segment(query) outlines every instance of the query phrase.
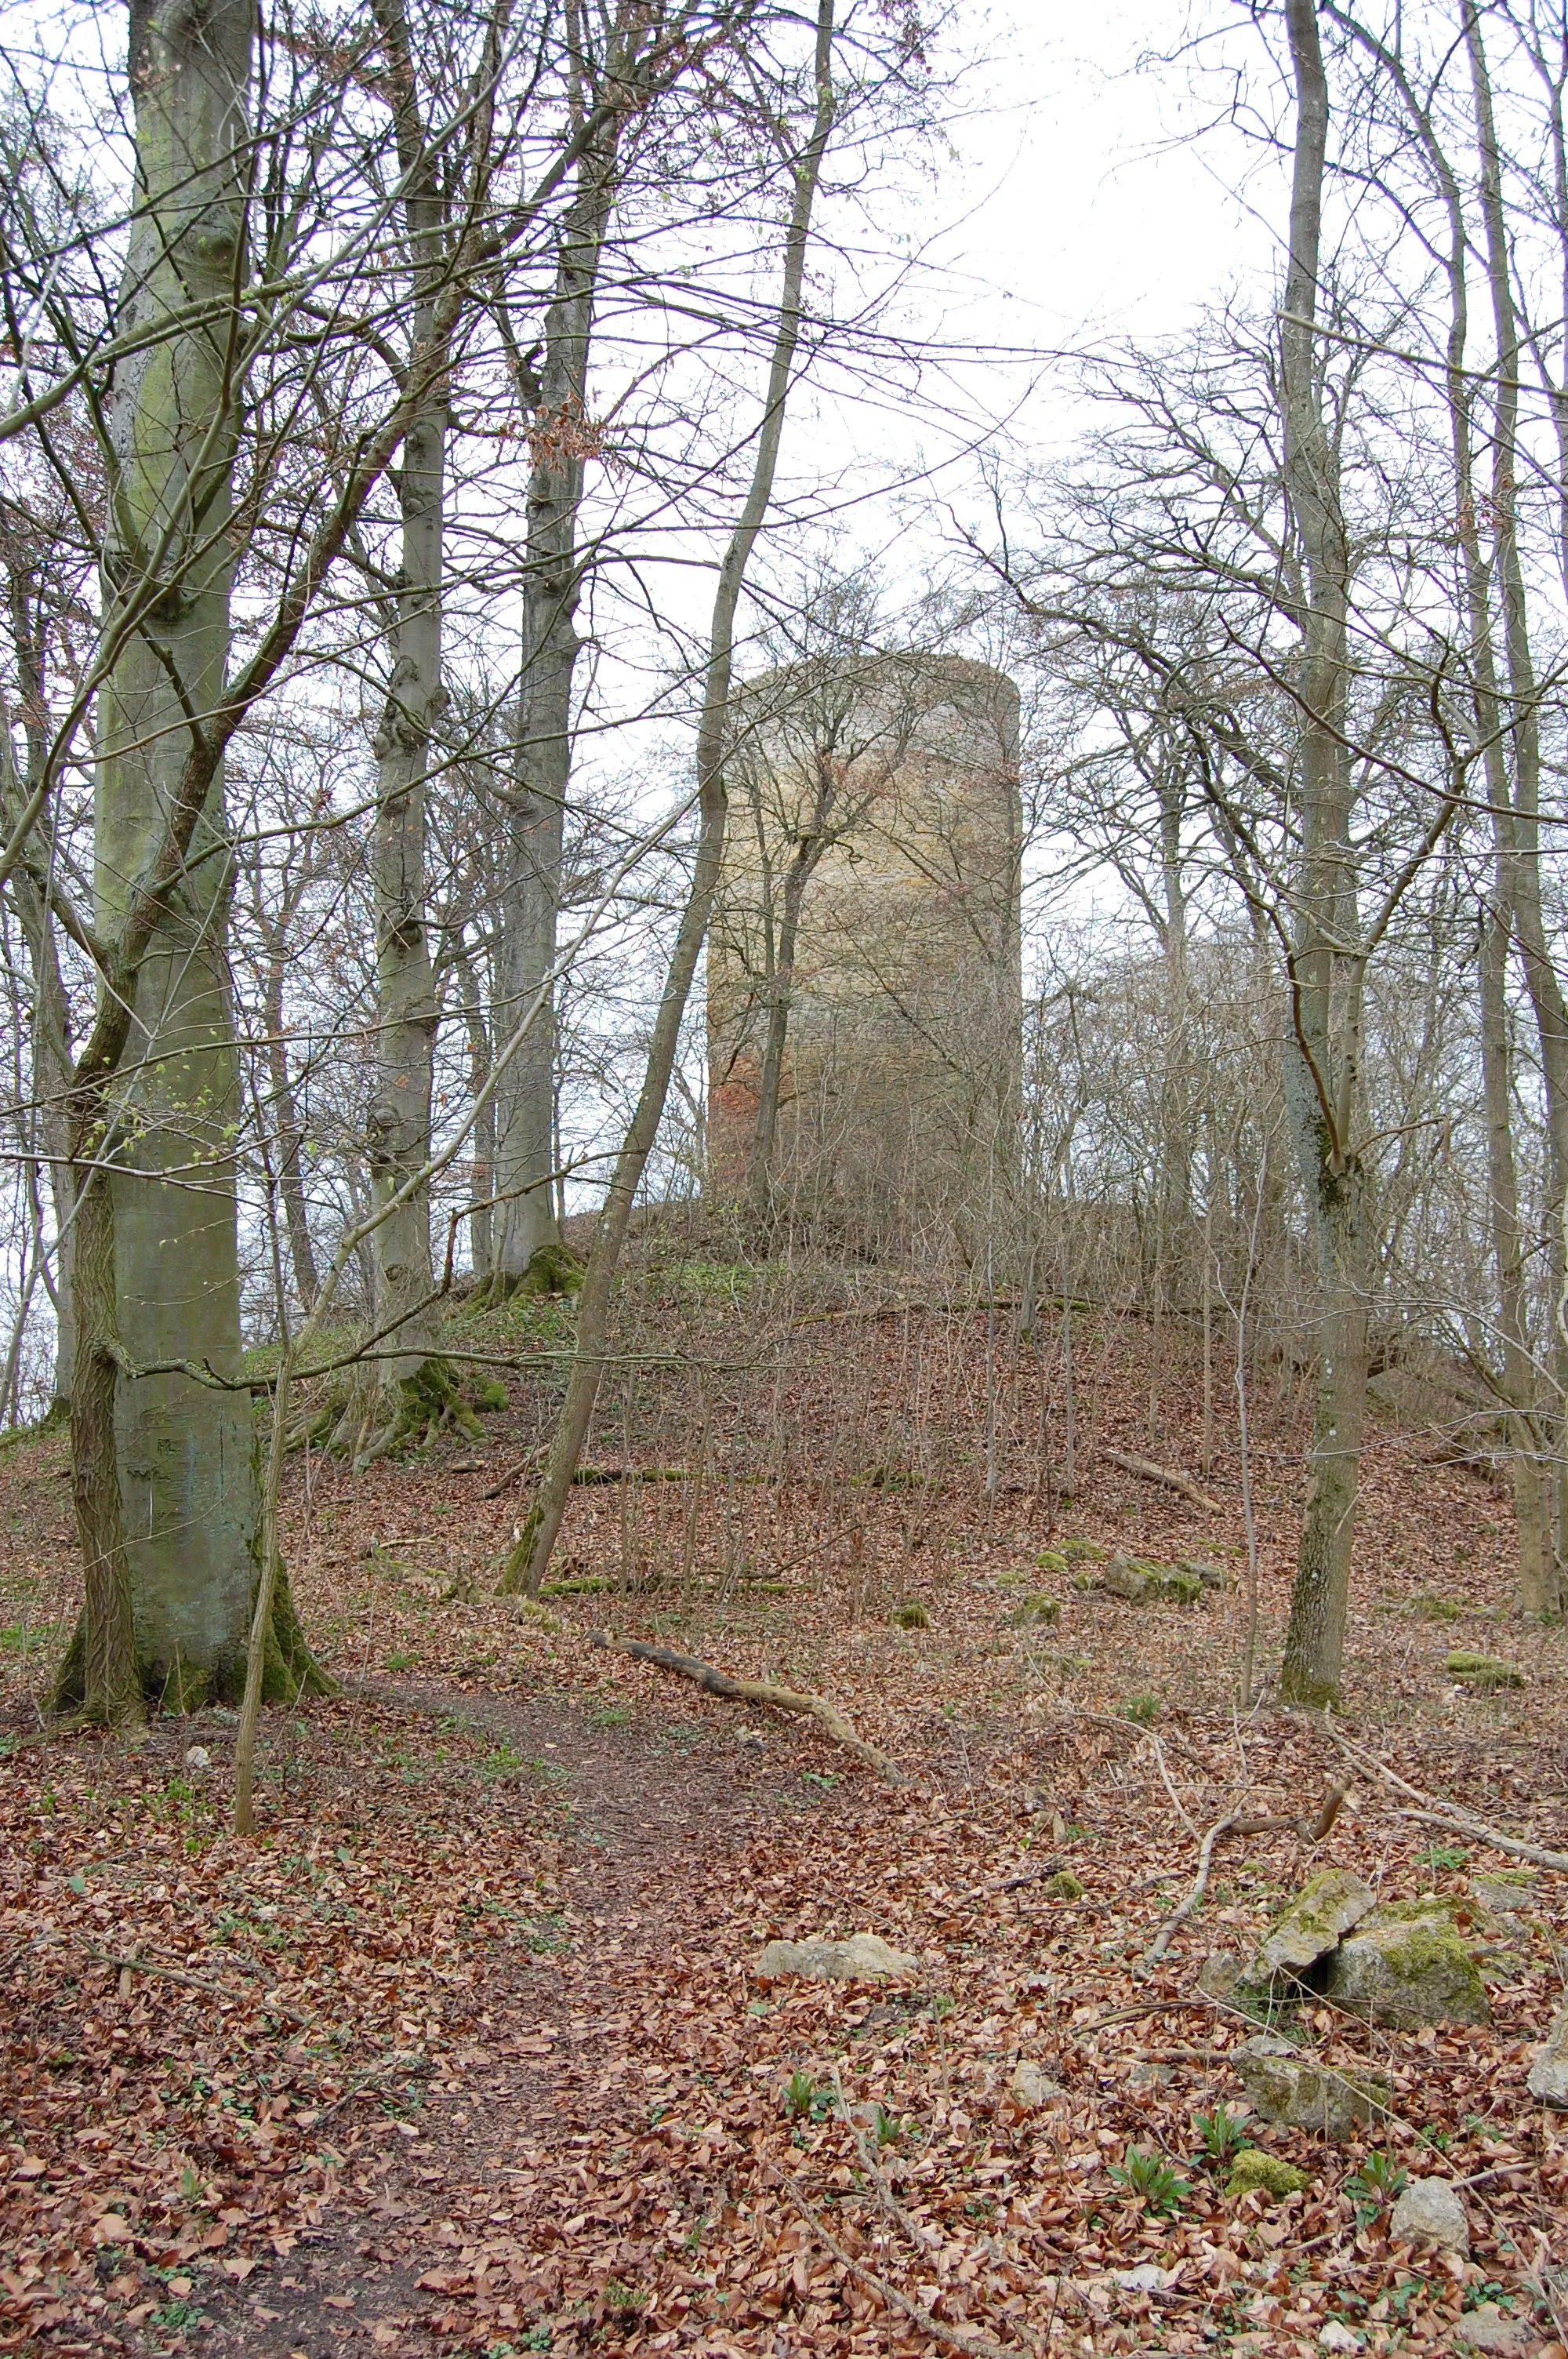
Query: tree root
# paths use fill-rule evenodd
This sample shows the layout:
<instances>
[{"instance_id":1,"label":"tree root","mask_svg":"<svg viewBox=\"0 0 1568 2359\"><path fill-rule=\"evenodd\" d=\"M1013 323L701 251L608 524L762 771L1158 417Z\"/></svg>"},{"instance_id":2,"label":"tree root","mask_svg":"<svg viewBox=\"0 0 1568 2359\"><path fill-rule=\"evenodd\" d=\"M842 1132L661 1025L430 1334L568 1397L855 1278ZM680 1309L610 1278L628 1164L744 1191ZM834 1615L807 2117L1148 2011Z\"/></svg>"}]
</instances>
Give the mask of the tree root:
<instances>
[{"instance_id":1,"label":"tree root","mask_svg":"<svg viewBox=\"0 0 1568 2359\"><path fill-rule=\"evenodd\" d=\"M632 1658L689 1679L705 1690L728 1700L740 1701L815 1719L840 1746L863 1761L892 1785L903 1782L891 1758L861 1739L847 1718L826 1698L757 1680L737 1679L697 1658L641 1642L615 1640L607 1635L593 1634L589 1643L603 1648L622 1651Z\"/></svg>"}]
</instances>

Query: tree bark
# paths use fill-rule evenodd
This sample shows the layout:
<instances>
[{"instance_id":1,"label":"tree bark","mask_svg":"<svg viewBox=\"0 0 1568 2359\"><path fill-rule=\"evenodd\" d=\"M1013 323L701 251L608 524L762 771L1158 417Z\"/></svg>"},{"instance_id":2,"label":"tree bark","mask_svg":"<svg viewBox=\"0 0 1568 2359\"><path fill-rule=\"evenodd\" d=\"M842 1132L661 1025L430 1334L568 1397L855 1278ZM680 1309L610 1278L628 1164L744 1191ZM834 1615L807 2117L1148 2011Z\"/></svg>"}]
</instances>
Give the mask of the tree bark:
<instances>
[{"instance_id":1,"label":"tree bark","mask_svg":"<svg viewBox=\"0 0 1568 2359\"><path fill-rule=\"evenodd\" d=\"M750 487L720 566L714 603L696 756L699 825L695 868L655 1019L640 1096L600 1215L579 1304L577 1345L543 1483L504 1569L502 1591L536 1595L549 1563L586 1439L602 1375L611 1287L637 1192L662 1118L689 991L719 882L727 814L725 759L733 668L735 622L747 567L771 502L788 393L800 329L800 306L813 208L835 112L833 83L834 0L818 0L815 60L816 106L810 135L793 164L794 190L767 389Z\"/></svg>"},{"instance_id":2,"label":"tree bark","mask_svg":"<svg viewBox=\"0 0 1568 2359\"><path fill-rule=\"evenodd\" d=\"M1317 1379L1307 1487L1281 1677L1284 1699L1314 1705L1337 1701L1340 1687L1366 1396L1368 1353L1366 1272L1369 1180L1354 1146L1360 1108L1360 980L1354 958L1339 962L1358 932L1352 832L1353 794L1344 750L1349 557L1339 494L1337 460L1323 411L1314 334L1321 266L1321 224L1328 123L1328 95L1314 0L1287 0L1286 15L1297 102L1287 271L1281 339L1285 475L1302 565L1299 761L1303 821L1290 975L1293 1022L1286 1045L1286 1086L1315 1245Z\"/></svg>"},{"instance_id":3,"label":"tree bark","mask_svg":"<svg viewBox=\"0 0 1568 2359\"><path fill-rule=\"evenodd\" d=\"M266 1033L266 1052L274 1125L278 1148L278 1173L297 1294L307 1313L315 1307L319 1284L302 1173L303 1133L289 1068L285 1020L284 983L288 928L297 903L291 897L278 914L266 941L267 962L264 982L264 1018Z\"/></svg>"},{"instance_id":4,"label":"tree bark","mask_svg":"<svg viewBox=\"0 0 1568 2359\"><path fill-rule=\"evenodd\" d=\"M178 1708L239 1688L255 1571L256 1492L249 1398L171 1374L124 1380L123 1366L188 1357L229 1378L241 1373L234 1141L239 1095L225 948L232 873L221 768L215 767L178 874L162 899L135 973L130 1033L109 1093L103 1127L76 1143L77 1291L83 1342L72 1415L76 1495L88 1576L85 1643L88 1704L112 1717L133 1673L108 1652L124 1645L122 1552L135 1609L135 1674L144 1690ZM217 0L204 12L132 0L129 60L136 132L136 198L121 292L120 326L141 325L199 299L211 303L213 324L168 335L117 368L108 419L115 473L104 561L106 596L133 602L137 619L99 702L95 793L95 903L102 935L124 931L132 894L166 842L189 756L223 694L229 639L231 480L236 415L229 376L228 321L244 271L246 98L254 13L240 0Z\"/></svg>"},{"instance_id":5,"label":"tree bark","mask_svg":"<svg viewBox=\"0 0 1568 2359\"><path fill-rule=\"evenodd\" d=\"M555 1186L556 1031L550 979L556 960L566 811L572 759L572 703L583 567L576 543L590 434L585 404L595 297L618 169L623 108L614 105L579 158L575 190L562 224L555 285L545 324L543 365L536 384L530 382L527 359L513 354L519 396L533 408L516 772L508 808L499 930L494 954L498 1039L509 1037L528 1007L540 998L539 1013L513 1058L496 1093L496 1207L492 1293L509 1293L525 1277L536 1255L559 1244ZM610 35L605 75L631 94L636 71L636 38L627 37L633 13L622 5Z\"/></svg>"},{"instance_id":6,"label":"tree bark","mask_svg":"<svg viewBox=\"0 0 1568 2359\"><path fill-rule=\"evenodd\" d=\"M1507 858L1509 899L1539 1041L1546 1125L1545 1241L1552 1301L1552 1364L1559 1403L1568 1399L1568 1340L1556 1315L1568 1282L1563 1219L1568 1210L1568 1006L1553 960L1542 904L1539 826L1541 762L1539 692L1530 636L1526 586L1517 529L1519 332L1489 78L1479 16L1472 13L1465 20L1479 158L1488 286L1493 313L1497 374L1493 424L1492 540L1509 686L1509 732L1513 752L1513 799ZM1556 1503L1554 1547L1541 1588L1542 1610L1561 1610L1568 1598L1568 1453L1562 1445L1565 1422L1560 1410L1555 1421Z\"/></svg>"}]
</instances>

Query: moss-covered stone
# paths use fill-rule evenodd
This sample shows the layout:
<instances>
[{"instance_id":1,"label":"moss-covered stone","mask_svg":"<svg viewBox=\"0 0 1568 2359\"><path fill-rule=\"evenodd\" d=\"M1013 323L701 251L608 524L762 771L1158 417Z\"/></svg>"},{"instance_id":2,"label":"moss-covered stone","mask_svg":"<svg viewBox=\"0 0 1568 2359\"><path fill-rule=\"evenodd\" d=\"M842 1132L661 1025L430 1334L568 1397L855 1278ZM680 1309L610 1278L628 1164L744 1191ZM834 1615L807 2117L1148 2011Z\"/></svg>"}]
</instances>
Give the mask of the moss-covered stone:
<instances>
[{"instance_id":1,"label":"moss-covered stone","mask_svg":"<svg viewBox=\"0 0 1568 2359\"><path fill-rule=\"evenodd\" d=\"M930 1616L925 1606L917 1601L909 1601L895 1606L889 1617L893 1625L905 1630L927 1630L930 1626Z\"/></svg>"},{"instance_id":2,"label":"moss-covered stone","mask_svg":"<svg viewBox=\"0 0 1568 2359\"><path fill-rule=\"evenodd\" d=\"M474 1409L480 1413L496 1413L503 1411L509 1407L509 1395L505 1385L500 1378L478 1381L470 1387L470 1399Z\"/></svg>"},{"instance_id":3,"label":"moss-covered stone","mask_svg":"<svg viewBox=\"0 0 1568 2359\"><path fill-rule=\"evenodd\" d=\"M1227 2193L1234 2198L1258 2190L1277 2202L1304 2190L1309 2184L1307 2174L1258 2147L1244 2147L1235 2156L1227 2183Z\"/></svg>"},{"instance_id":4,"label":"moss-covered stone","mask_svg":"<svg viewBox=\"0 0 1568 2359\"><path fill-rule=\"evenodd\" d=\"M1299 1975L1333 1949L1344 1934L1373 1910L1376 1897L1364 1880L1347 1869L1329 1866L1315 1873L1276 1918L1248 1971L1249 1979L1262 1984L1280 1974Z\"/></svg>"},{"instance_id":5,"label":"moss-covered stone","mask_svg":"<svg viewBox=\"0 0 1568 2359\"><path fill-rule=\"evenodd\" d=\"M1064 1868L1059 1870L1045 1882L1044 1889L1047 1897L1072 1902L1084 1897L1085 1886L1070 1869Z\"/></svg>"},{"instance_id":6,"label":"moss-covered stone","mask_svg":"<svg viewBox=\"0 0 1568 2359\"><path fill-rule=\"evenodd\" d=\"M1159 1582L1160 1593L1165 1601L1185 1606L1198 1603L1205 1594L1205 1583L1197 1574L1175 1567L1162 1573Z\"/></svg>"},{"instance_id":7,"label":"moss-covered stone","mask_svg":"<svg viewBox=\"0 0 1568 2359\"><path fill-rule=\"evenodd\" d=\"M1231 2061L1260 2118L1282 2127L1307 2129L1332 2140L1344 2140L1377 2117L1391 2100L1388 2085L1372 2075L1353 2077L1325 2069L1281 2038L1265 2032L1249 2039L1232 2053Z\"/></svg>"},{"instance_id":8,"label":"moss-covered stone","mask_svg":"<svg viewBox=\"0 0 1568 2359\"><path fill-rule=\"evenodd\" d=\"M1005 1626L1017 1629L1053 1625L1060 1620L1061 1608L1059 1601L1044 1593L1033 1592L1023 1596L1005 1617Z\"/></svg>"},{"instance_id":9,"label":"moss-covered stone","mask_svg":"<svg viewBox=\"0 0 1568 2359\"><path fill-rule=\"evenodd\" d=\"M1036 1570L1064 1577L1069 1571L1070 1560L1063 1549L1044 1548L1039 1553L1036 1560Z\"/></svg>"},{"instance_id":10,"label":"moss-covered stone","mask_svg":"<svg viewBox=\"0 0 1568 2359\"><path fill-rule=\"evenodd\" d=\"M1423 1593L1411 1599L1409 1610L1415 1618L1450 1624L1459 1619L1465 1609L1461 1603L1433 1593Z\"/></svg>"},{"instance_id":11,"label":"moss-covered stone","mask_svg":"<svg viewBox=\"0 0 1568 2359\"><path fill-rule=\"evenodd\" d=\"M1085 1538L1068 1538L1057 1543L1056 1551L1069 1562L1106 1561L1111 1553L1108 1549Z\"/></svg>"},{"instance_id":12,"label":"moss-covered stone","mask_svg":"<svg viewBox=\"0 0 1568 2359\"><path fill-rule=\"evenodd\" d=\"M1489 2022L1490 2011L1476 1959L1452 1925L1428 1914L1411 1921L1396 1919L1362 1926L1336 1950L1328 1961L1324 1985L1325 1995L1339 2007L1366 2020L1396 2028L1414 2028L1430 2024Z\"/></svg>"},{"instance_id":13,"label":"moss-covered stone","mask_svg":"<svg viewBox=\"0 0 1568 2359\"><path fill-rule=\"evenodd\" d=\"M1447 1656L1445 1667L1450 1676L1465 1685L1487 1690L1495 1690L1505 1688L1522 1688L1525 1684L1525 1676L1519 1667L1502 1659L1465 1650L1454 1650Z\"/></svg>"}]
</instances>

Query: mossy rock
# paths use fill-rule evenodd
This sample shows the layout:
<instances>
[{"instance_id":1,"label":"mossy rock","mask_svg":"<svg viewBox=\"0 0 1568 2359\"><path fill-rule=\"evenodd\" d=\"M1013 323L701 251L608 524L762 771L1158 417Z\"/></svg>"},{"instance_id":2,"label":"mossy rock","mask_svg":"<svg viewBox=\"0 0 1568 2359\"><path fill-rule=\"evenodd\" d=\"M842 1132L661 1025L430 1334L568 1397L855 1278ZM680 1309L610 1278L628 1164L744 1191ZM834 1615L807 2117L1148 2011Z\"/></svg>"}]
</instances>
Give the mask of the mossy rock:
<instances>
[{"instance_id":1,"label":"mossy rock","mask_svg":"<svg viewBox=\"0 0 1568 2359\"><path fill-rule=\"evenodd\" d=\"M469 1398L473 1408L482 1414L504 1411L510 1406L510 1397L505 1384L498 1378L477 1382L469 1387Z\"/></svg>"},{"instance_id":2,"label":"mossy rock","mask_svg":"<svg viewBox=\"0 0 1568 2359\"><path fill-rule=\"evenodd\" d=\"M1452 1623L1459 1619L1466 1609L1458 1602L1433 1593L1420 1593L1410 1602L1409 1612L1418 1619L1442 1623Z\"/></svg>"},{"instance_id":3,"label":"mossy rock","mask_svg":"<svg viewBox=\"0 0 1568 2359\"><path fill-rule=\"evenodd\" d=\"M531 1256L515 1290L525 1297L568 1296L580 1292L586 1267L563 1244L556 1243L540 1245Z\"/></svg>"},{"instance_id":4,"label":"mossy rock","mask_svg":"<svg viewBox=\"0 0 1568 2359\"><path fill-rule=\"evenodd\" d=\"M1069 1558L1061 1549L1046 1548L1041 1550L1036 1559L1036 1570L1065 1577L1069 1569Z\"/></svg>"},{"instance_id":5,"label":"mossy rock","mask_svg":"<svg viewBox=\"0 0 1568 2359\"><path fill-rule=\"evenodd\" d=\"M1198 1574L1186 1571L1178 1567L1164 1571L1160 1577L1160 1592L1164 1600L1184 1607L1198 1603L1205 1595L1206 1584Z\"/></svg>"},{"instance_id":6,"label":"mossy rock","mask_svg":"<svg viewBox=\"0 0 1568 2359\"><path fill-rule=\"evenodd\" d=\"M1452 1925L1430 1914L1410 1920L1397 1919L1361 1926L1329 1956L1324 1980L1325 1995L1346 2013L1378 2025L1406 2030L1438 2024L1489 2023L1490 2010L1476 1958Z\"/></svg>"},{"instance_id":7,"label":"mossy rock","mask_svg":"<svg viewBox=\"0 0 1568 2359\"><path fill-rule=\"evenodd\" d=\"M1011 1570L995 1576L996 1586L1002 1588L1013 1588L1025 1586L1033 1581L1034 1575L1029 1571Z\"/></svg>"},{"instance_id":8,"label":"mossy rock","mask_svg":"<svg viewBox=\"0 0 1568 2359\"><path fill-rule=\"evenodd\" d=\"M1077 1901L1084 1897L1085 1886L1071 1870L1064 1868L1059 1870L1045 1882L1044 1889L1046 1896L1070 1902Z\"/></svg>"},{"instance_id":9,"label":"mossy rock","mask_svg":"<svg viewBox=\"0 0 1568 2359\"><path fill-rule=\"evenodd\" d=\"M1233 1584L1232 1576L1223 1569L1206 1560L1178 1559L1175 1565L1176 1571L1195 1577L1204 1588L1219 1592L1227 1591Z\"/></svg>"},{"instance_id":10,"label":"mossy rock","mask_svg":"<svg viewBox=\"0 0 1568 2359\"><path fill-rule=\"evenodd\" d=\"M1085 1538L1069 1538L1057 1543L1054 1552L1059 1554L1069 1562L1108 1560L1111 1553L1109 1549Z\"/></svg>"},{"instance_id":11,"label":"mossy rock","mask_svg":"<svg viewBox=\"0 0 1568 2359\"><path fill-rule=\"evenodd\" d=\"M1500 1658L1465 1650L1454 1650L1447 1655L1445 1668L1450 1676L1465 1685L1491 1692L1505 1688L1521 1689L1526 1685L1524 1673L1519 1667Z\"/></svg>"},{"instance_id":12,"label":"mossy rock","mask_svg":"<svg viewBox=\"0 0 1568 2359\"><path fill-rule=\"evenodd\" d=\"M1054 1625L1060 1620L1061 1607L1059 1601L1044 1593L1034 1592L1026 1594L1004 1618L1005 1626L1017 1629Z\"/></svg>"},{"instance_id":13,"label":"mossy rock","mask_svg":"<svg viewBox=\"0 0 1568 2359\"><path fill-rule=\"evenodd\" d=\"M1303 2190L1310 2183L1306 2173L1261 2149L1250 2147L1242 2148L1234 2158L1226 2191L1234 2198L1257 2190L1277 2202Z\"/></svg>"},{"instance_id":14,"label":"mossy rock","mask_svg":"<svg viewBox=\"0 0 1568 2359\"><path fill-rule=\"evenodd\" d=\"M902 1629L925 1631L931 1626L929 1614L925 1607L918 1602L912 1601L896 1605L890 1615L891 1624Z\"/></svg>"}]
</instances>

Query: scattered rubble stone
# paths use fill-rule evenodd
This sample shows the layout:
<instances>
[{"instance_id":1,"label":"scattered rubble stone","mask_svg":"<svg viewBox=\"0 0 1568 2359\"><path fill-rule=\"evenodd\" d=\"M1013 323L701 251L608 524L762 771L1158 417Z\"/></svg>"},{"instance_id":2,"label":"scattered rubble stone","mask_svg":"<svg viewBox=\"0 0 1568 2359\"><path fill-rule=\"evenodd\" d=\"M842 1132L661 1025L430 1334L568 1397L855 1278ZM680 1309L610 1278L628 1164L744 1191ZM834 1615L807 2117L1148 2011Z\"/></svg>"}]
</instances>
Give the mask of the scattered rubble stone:
<instances>
[{"instance_id":1,"label":"scattered rubble stone","mask_svg":"<svg viewBox=\"0 0 1568 2359\"><path fill-rule=\"evenodd\" d=\"M1568 2110L1568 2003L1559 2011L1530 2071L1527 2084L1530 2093L1551 2107Z\"/></svg>"},{"instance_id":2,"label":"scattered rubble stone","mask_svg":"<svg viewBox=\"0 0 1568 2359\"><path fill-rule=\"evenodd\" d=\"M754 1971L760 1979L855 1980L911 1977L921 1970L918 1959L897 1951L876 1934L861 1933L841 1941L816 1939L800 1941L775 1940L767 1943L756 1961Z\"/></svg>"},{"instance_id":3,"label":"scattered rubble stone","mask_svg":"<svg viewBox=\"0 0 1568 2359\"><path fill-rule=\"evenodd\" d=\"M1451 2181L1438 2178L1412 2179L1396 2200L1391 2215L1390 2233L1394 2242L1425 2240L1465 2255L1469 2247L1469 2222L1464 2201Z\"/></svg>"},{"instance_id":4,"label":"scattered rubble stone","mask_svg":"<svg viewBox=\"0 0 1568 2359\"><path fill-rule=\"evenodd\" d=\"M1010 2093L1014 2104L1025 2110L1033 2111L1067 2093L1060 2084L1032 2060L1023 2059L1017 2063L1010 2082Z\"/></svg>"},{"instance_id":5,"label":"scattered rubble stone","mask_svg":"<svg viewBox=\"0 0 1568 2359\"><path fill-rule=\"evenodd\" d=\"M1452 1925L1437 1916L1421 1916L1411 1919L1384 1919L1364 1923L1329 1956L1323 1987L1326 1996L1342 2009L1371 2023L1395 2028L1417 2028L1426 2025L1490 2022L1490 2010L1475 1957Z\"/></svg>"},{"instance_id":6,"label":"scattered rubble stone","mask_svg":"<svg viewBox=\"0 0 1568 2359\"><path fill-rule=\"evenodd\" d=\"M1280 2126L1310 2129L1331 2140L1343 2140L1376 2118L1390 2098L1386 2085L1369 2077L1360 2080L1324 2070L1276 2035L1260 2034L1233 2051L1232 2062L1256 2110L1264 2120Z\"/></svg>"}]
</instances>

